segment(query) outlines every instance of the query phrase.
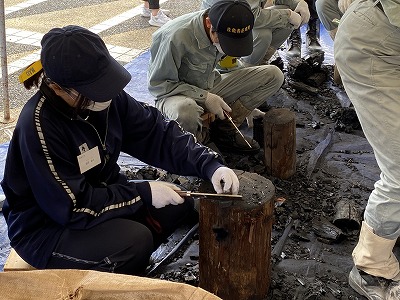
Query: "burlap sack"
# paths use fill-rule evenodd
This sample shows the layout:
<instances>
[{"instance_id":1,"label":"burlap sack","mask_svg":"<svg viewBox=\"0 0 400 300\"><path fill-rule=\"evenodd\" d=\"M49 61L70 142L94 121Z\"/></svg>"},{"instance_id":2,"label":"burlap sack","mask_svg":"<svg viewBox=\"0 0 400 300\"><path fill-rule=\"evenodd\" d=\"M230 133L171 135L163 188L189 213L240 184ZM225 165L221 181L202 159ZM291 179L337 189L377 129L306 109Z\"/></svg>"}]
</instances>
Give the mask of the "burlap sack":
<instances>
[{"instance_id":1,"label":"burlap sack","mask_svg":"<svg viewBox=\"0 0 400 300\"><path fill-rule=\"evenodd\" d=\"M33 299L48 300L74 300L87 299L100 300L104 299L111 300L122 300L126 299L135 300L169 300L216 300L220 298L200 288L181 283L178 283L155 279L94 271L78 270L35 270L33 271L22 271L4 272L0 273L0 299L15 300Z\"/></svg>"}]
</instances>

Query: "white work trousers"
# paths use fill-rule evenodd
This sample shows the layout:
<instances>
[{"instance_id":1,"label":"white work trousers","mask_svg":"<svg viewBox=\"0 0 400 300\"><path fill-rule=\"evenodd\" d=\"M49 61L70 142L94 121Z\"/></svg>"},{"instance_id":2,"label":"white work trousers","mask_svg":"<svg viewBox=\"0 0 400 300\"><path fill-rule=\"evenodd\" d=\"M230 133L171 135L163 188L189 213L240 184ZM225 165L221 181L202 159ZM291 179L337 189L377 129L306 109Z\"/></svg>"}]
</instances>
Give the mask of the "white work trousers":
<instances>
[{"instance_id":1,"label":"white work trousers","mask_svg":"<svg viewBox=\"0 0 400 300\"><path fill-rule=\"evenodd\" d=\"M374 184L374 189L370 195L364 216L366 221L374 230L376 235L389 239L396 239L400 234L400 28L391 24L382 10L371 0L358 0L347 10L341 20L334 43L335 55L335 61L342 79L345 89L354 106L366 137L374 150L375 156L381 172L380 179Z\"/></svg>"}]
</instances>

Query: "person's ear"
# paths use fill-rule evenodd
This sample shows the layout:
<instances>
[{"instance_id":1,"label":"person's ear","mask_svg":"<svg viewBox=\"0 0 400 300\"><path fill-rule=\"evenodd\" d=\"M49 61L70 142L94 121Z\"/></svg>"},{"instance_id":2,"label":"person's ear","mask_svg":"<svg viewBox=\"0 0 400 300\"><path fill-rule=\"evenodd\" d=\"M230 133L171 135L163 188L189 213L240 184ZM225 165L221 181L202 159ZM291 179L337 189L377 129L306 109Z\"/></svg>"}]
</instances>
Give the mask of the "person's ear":
<instances>
[{"instance_id":1,"label":"person's ear","mask_svg":"<svg viewBox=\"0 0 400 300\"><path fill-rule=\"evenodd\" d=\"M208 29L211 29L212 27L211 21L209 17L206 17L205 22L206 20L206 25Z\"/></svg>"}]
</instances>

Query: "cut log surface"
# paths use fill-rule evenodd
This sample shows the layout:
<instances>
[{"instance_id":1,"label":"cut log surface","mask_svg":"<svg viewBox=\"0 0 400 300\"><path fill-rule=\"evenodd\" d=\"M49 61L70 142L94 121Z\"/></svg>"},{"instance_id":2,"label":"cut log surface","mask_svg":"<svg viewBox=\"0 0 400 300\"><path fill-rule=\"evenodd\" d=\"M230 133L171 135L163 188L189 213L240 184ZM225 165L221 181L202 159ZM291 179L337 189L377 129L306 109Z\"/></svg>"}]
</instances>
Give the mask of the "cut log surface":
<instances>
[{"instance_id":1,"label":"cut log surface","mask_svg":"<svg viewBox=\"0 0 400 300\"><path fill-rule=\"evenodd\" d=\"M257 174L240 171L236 171L241 185L239 193L243 196L243 200L234 200L226 201L207 199L200 199L199 243L200 251L199 258L200 280L200 287L213 293L224 299L234 300L239 299L264 299L269 289L271 277L271 236L273 217L275 189L271 181Z\"/></svg>"}]
</instances>

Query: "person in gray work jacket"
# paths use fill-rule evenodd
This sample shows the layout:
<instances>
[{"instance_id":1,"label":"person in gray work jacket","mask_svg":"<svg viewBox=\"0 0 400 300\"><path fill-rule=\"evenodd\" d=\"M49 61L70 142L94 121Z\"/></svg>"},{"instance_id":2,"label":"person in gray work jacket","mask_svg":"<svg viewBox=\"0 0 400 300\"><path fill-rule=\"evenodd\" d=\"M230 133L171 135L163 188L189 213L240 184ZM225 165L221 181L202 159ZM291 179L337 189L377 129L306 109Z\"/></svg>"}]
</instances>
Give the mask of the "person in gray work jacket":
<instances>
[{"instance_id":1,"label":"person in gray work jacket","mask_svg":"<svg viewBox=\"0 0 400 300\"><path fill-rule=\"evenodd\" d=\"M356 0L347 10L340 21L334 44L334 57L345 89L353 104L365 135L373 149L376 160L381 172L380 178L375 184L366 206L358 242L352 253L354 264L349 276L349 283L352 288L368 299L379 300L400 300L400 272L399 263L394 253L393 249L400 235L400 127L400 96L399 89L400 67L400 1L381 0L380 2L371 0Z\"/></svg>"},{"instance_id":2,"label":"person in gray work jacket","mask_svg":"<svg viewBox=\"0 0 400 300\"><path fill-rule=\"evenodd\" d=\"M253 47L253 41L252 30L254 22L254 17L248 3L243 0L224 0L215 4L209 9L183 15L169 22L154 33L150 50L151 55L148 72L149 88L150 93L156 97L155 105L169 119L177 120L184 129L194 134L201 142L205 143L202 125L202 116L206 111L216 115L217 119L211 124L210 136L213 143L222 151L249 153L259 152L260 147L256 141L246 137L247 144L227 118L225 112L230 113L233 120L238 127L252 114L255 109L266 102L267 98L280 89L284 79L283 74L280 69L275 66L261 66L245 68L221 75L216 69L217 64L223 55L238 56L245 56L251 54Z\"/></svg>"},{"instance_id":3,"label":"person in gray work jacket","mask_svg":"<svg viewBox=\"0 0 400 300\"><path fill-rule=\"evenodd\" d=\"M98 35L82 27L70 25L62 28L52 28L42 39L41 60L28 67L20 76L26 88L38 86L39 90L25 105L20 115L9 146L2 185L6 198L3 209L11 245L22 258L34 267L40 269L87 269L128 274L142 274L154 249L184 221L191 216L198 217L193 211L193 201L183 199L176 191L176 186L162 181L132 182L121 172L117 161L122 151L148 164L177 174L197 176L206 180L211 180L217 193L237 193L239 186L238 178L232 170L224 166L218 154L195 142L192 134L186 132L174 121L167 121L157 109L137 101L128 95L123 89L132 77L109 53L105 44Z\"/></svg>"},{"instance_id":4,"label":"person in gray work jacket","mask_svg":"<svg viewBox=\"0 0 400 300\"><path fill-rule=\"evenodd\" d=\"M249 55L241 58L241 60L246 66L253 65L266 64L276 51L287 39L293 31L309 21L310 13L307 2L303 0L278 0L274 1L256 0L247 0L251 8L255 18L253 33L253 52ZM203 0L201 4L201 9L205 9L209 8L215 3L222 0Z\"/></svg>"}]
</instances>

